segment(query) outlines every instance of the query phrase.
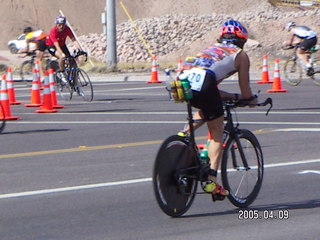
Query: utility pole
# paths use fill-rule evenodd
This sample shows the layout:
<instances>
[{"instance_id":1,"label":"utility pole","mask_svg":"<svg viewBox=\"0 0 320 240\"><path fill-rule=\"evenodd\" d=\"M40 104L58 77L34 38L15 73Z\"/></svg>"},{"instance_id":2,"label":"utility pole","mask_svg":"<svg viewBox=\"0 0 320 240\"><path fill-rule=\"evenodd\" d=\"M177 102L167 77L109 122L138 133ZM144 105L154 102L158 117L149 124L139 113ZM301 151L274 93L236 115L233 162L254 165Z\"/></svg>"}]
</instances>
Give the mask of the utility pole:
<instances>
[{"instance_id":1,"label":"utility pole","mask_svg":"<svg viewBox=\"0 0 320 240\"><path fill-rule=\"evenodd\" d=\"M107 57L106 61L107 65L107 68L112 71L116 71L117 69L117 61L116 32L116 25L115 0L106 0L106 9L105 7L106 14L105 12L106 20L107 25L106 23L107 31L106 29L107 49Z\"/></svg>"}]
</instances>

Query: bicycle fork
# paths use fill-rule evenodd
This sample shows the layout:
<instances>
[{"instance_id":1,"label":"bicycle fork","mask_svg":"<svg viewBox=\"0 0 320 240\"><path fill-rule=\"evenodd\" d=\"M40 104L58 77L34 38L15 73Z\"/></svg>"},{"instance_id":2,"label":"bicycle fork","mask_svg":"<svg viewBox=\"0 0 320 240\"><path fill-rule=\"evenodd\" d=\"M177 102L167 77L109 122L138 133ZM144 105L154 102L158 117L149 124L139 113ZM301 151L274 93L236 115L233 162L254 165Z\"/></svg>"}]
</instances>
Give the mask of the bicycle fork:
<instances>
[{"instance_id":1,"label":"bicycle fork","mask_svg":"<svg viewBox=\"0 0 320 240\"><path fill-rule=\"evenodd\" d=\"M238 133L233 133L231 139L234 139L235 143L232 144L231 148L231 152L233 168L237 170L237 171L241 170L245 170L247 171L251 169L251 167L249 167L246 157L245 153L244 155L243 147L240 141L240 139L238 135ZM241 167L238 163L238 155L236 154L237 150L239 152L242 164L243 164L243 167Z\"/></svg>"}]
</instances>

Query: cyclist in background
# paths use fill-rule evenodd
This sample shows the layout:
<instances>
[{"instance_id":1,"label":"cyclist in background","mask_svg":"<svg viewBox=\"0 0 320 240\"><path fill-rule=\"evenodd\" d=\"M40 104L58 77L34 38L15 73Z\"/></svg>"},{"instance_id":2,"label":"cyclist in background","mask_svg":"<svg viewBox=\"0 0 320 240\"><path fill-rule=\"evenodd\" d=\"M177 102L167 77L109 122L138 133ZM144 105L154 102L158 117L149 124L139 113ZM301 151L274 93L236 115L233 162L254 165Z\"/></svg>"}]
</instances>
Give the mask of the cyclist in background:
<instances>
[{"instance_id":1,"label":"cyclist in background","mask_svg":"<svg viewBox=\"0 0 320 240\"><path fill-rule=\"evenodd\" d=\"M307 75L309 76L313 74L313 70L310 62L309 61L311 53L310 54L310 49L317 44L317 33L306 26L297 26L295 22L291 21L289 22L288 22L284 29L290 32L290 39L283 44L291 46L295 43L299 43L299 46L297 51L297 55L304 64ZM295 38L298 38L298 42L294 42Z\"/></svg>"},{"instance_id":2,"label":"cyclist in background","mask_svg":"<svg viewBox=\"0 0 320 240\"><path fill-rule=\"evenodd\" d=\"M26 27L24 30L24 34L26 34L26 39L25 37L26 43L26 48L19 51L21 53L28 53L30 50L30 43L35 43L36 45L36 58L39 62L40 72L41 76L44 77L44 72L45 68L43 62L42 64L43 55L44 57L44 52L46 49L46 39L48 35L43 31L41 30L33 31L32 27Z\"/></svg>"},{"instance_id":3,"label":"cyclist in background","mask_svg":"<svg viewBox=\"0 0 320 240\"><path fill-rule=\"evenodd\" d=\"M244 100L251 104L257 104L257 97L253 95L250 87L249 74L250 61L248 55L242 49L247 40L248 36L247 30L240 22L233 20L229 20L223 24L220 36L217 43L209 47L198 54L193 58L187 58L182 67L184 70L182 74L187 74L191 87L193 93L193 97L191 101L192 106L199 109L195 114L195 130L206 122L208 129L213 137L208 148L208 153L210 160L209 180L203 189L212 195L213 200L222 200L230 193L218 184L216 179L222 153L224 121L224 115L222 99ZM217 86L221 81L238 71L239 86L242 94L229 93L219 90ZM185 129L177 134L181 136L188 133L189 129Z\"/></svg>"},{"instance_id":4,"label":"cyclist in background","mask_svg":"<svg viewBox=\"0 0 320 240\"><path fill-rule=\"evenodd\" d=\"M66 25L66 17L62 16L58 16L55 21L55 26L51 29L48 37L46 43L48 50L51 55L56 57L58 60L60 71L61 80L66 81L66 77L64 74L64 58L70 56L70 53L67 47L66 42L67 37L69 37L73 42L78 50L82 50L79 43L76 39L70 28Z\"/></svg>"}]
</instances>

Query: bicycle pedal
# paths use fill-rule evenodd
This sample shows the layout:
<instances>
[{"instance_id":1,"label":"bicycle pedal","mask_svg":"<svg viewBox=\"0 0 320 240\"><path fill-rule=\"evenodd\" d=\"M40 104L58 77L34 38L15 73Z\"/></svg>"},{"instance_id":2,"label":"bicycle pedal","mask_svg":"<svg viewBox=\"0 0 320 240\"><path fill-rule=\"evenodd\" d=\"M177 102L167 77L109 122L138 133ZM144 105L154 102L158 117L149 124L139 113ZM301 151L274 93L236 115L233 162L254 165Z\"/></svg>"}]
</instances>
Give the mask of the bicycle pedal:
<instances>
[{"instance_id":1,"label":"bicycle pedal","mask_svg":"<svg viewBox=\"0 0 320 240\"><path fill-rule=\"evenodd\" d=\"M218 201L223 201L225 198L225 196L220 194L212 194L212 201L215 201L213 202Z\"/></svg>"}]
</instances>

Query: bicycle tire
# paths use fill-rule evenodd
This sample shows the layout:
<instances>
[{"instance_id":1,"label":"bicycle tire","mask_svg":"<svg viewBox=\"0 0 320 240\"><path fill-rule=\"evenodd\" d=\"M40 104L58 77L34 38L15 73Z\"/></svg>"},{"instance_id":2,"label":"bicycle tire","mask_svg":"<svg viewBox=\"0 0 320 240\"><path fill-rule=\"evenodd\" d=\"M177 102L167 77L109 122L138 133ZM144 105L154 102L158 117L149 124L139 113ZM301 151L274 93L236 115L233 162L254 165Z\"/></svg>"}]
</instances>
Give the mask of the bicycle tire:
<instances>
[{"instance_id":1,"label":"bicycle tire","mask_svg":"<svg viewBox=\"0 0 320 240\"><path fill-rule=\"evenodd\" d=\"M284 76L286 81L290 84L294 86L296 86L301 83L302 79L302 76L303 72L301 67L297 62L296 60L290 59L286 61L284 65Z\"/></svg>"},{"instance_id":2,"label":"bicycle tire","mask_svg":"<svg viewBox=\"0 0 320 240\"><path fill-rule=\"evenodd\" d=\"M159 206L164 213L172 217L178 217L184 214L191 206L195 197L198 182L196 179L195 167L197 166L196 156L194 150L191 149L188 142L185 138L175 135L173 135L164 141L159 150L154 164L153 175L153 186L155 197ZM179 178L177 174L185 169L190 169L186 171L184 176ZM184 181L183 184L179 183L179 179Z\"/></svg>"},{"instance_id":3,"label":"bicycle tire","mask_svg":"<svg viewBox=\"0 0 320 240\"><path fill-rule=\"evenodd\" d=\"M314 74L311 76L310 77L314 83L315 85L320 86L320 59L315 59L317 60L314 60L313 64Z\"/></svg>"},{"instance_id":4,"label":"bicycle tire","mask_svg":"<svg viewBox=\"0 0 320 240\"><path fill-rule=\"evenodd\" d=\"M79 69L77 72L77 84L76 82L77 88L75 89L78 95L85 101L91 102L93 99L93 89L91 81L88 75L84 70L79 68Z\"/></svg>"},{"instance_id":5,"label":"bicycle tire","mask_svg":"<svg viewBox=\"0 0 320 240\"><path fill-rule=\"evenodd\" d=\"M54 73L54 76L55 84L59 94L63 100L68 101L70 101L72 98L72 93L73 91L69 83L69 82L64 83L60 77L59 77L57 73Z\"/></svg>"},{"instance_id":6,"label":"bicycle tire","mask_svg":"<svg viewBox=\"0 0 320 240\"><path fill-rule=\"evenodd\" d=\"M0 133L2 133L4 129L6 124L5 113L3 106L0 101Z\"/></svg>"},{"instance_id":7,"label":"bicycle tire","mask_svg":"<svg viewBox=\"0 0 320 240\"><path fill-rule=\"evenodd\" d=\"M33 74L33 70L35 66L35 64L33 60L26 60L21 64L20 71L20 76L22 81L28 82L32 82L34 77Z\"/></svg>"},{"instance_id":8,"label":"bicycle tire","mask_svg":"<svg viewBox=\"0 0 320 240\"><path fill-rule=\"evenodd\" d=\"M244 208L250 205L256 198L260 190L262 184L264 168L263 161L263 157L261 147L257 139L253 133L248 130L239 129L237 134L239 138L239 142L235 139L230 137L228 140L223 152L221 167L221 176L224 188L229 190L228 200L236 207ZM246 168L243 163L238 146L240 145L247 160L248 168Z\"/></svg>"}]
</instances>

